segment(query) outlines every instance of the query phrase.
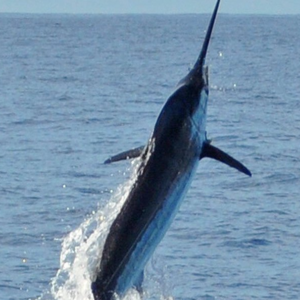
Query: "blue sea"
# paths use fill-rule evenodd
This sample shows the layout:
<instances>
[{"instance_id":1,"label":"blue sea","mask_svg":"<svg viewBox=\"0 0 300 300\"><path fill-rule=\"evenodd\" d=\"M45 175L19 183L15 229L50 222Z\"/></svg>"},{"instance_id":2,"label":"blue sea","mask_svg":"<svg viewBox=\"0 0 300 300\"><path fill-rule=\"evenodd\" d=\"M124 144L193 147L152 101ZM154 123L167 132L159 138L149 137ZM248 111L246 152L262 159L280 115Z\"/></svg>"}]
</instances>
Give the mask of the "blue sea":
<instances>
[{"instance_id":1,"label":"blue sea","mask_svg":"<svg viewBox=\"0 0 300 300\"><path fill-rule=\"evenodd\" d=\"M62 15L0 14L0 248L0 299L15 300L92 300L90 285L109 226L121 205L132 180L137 161L125 161L109 165L102 162L113 154L145 144L149 138L160 110L178 82L194 63L200 50L210 15ZM300 112L300 40L299 36L300 16L226 15L221 13L217 20L207 59L210 70L210 98L208 106L207 132L214 144L244 163L253 173L252 179L215 161L203 159L177 217L147 266L144 283L145 299L181 300L300 299ZM125 299L134 300L141 298L132 290Z\"/></svg>"}]
</instances>

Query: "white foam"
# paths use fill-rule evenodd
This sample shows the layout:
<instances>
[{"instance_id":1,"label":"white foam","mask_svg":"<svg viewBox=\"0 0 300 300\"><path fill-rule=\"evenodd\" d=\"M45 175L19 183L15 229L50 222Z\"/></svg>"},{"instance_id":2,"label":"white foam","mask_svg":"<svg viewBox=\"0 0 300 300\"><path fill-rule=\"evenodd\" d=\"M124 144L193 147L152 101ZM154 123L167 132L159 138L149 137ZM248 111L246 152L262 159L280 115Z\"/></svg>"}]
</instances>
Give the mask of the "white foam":
<instances>
[{"instance_id":1,"label":"white foam","mask_svg":"<svg viewBox=\"0 0 300 300\"><path fill-rule=\"evenodd\" d=\"M136 175L139 164L139 160L135 160L132 164L131 178L124 184L120 186L112 196L109 202L104 208L92 213L79 227L71 232L63 239L60 260L60 267L56 275L51 282L51 294L55 300L94 300L91 290L91 284L96 275L96 269L99 265L104 244L106 238L112 223L122 206L127 197ZM125 299L138 299L130 297Z\"/></svg>"}]
</instances>

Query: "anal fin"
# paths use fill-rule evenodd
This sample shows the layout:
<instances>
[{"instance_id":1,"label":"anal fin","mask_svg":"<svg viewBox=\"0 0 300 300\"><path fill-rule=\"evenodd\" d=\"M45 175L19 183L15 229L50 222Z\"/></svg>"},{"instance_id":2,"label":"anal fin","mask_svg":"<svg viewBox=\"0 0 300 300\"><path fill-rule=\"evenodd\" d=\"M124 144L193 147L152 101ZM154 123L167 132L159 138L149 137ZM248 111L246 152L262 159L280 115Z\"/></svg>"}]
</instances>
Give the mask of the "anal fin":
<instances>
[{"instance_id":1,"label":"anal fin","mask_svg":"<svg viewBox=\"0 0 300 300\"><path fill-rule=\"evenodd\" d=\"M202 154L201 152L200 160L201 158L208 157L217 160L231 167L236 169L241 172L249 176L252 176L251 172L241 163L229 155L218 148L213 146L207 142L203 144Z\"/></svg>"},{"instance_id":2,"label":"anal fin","mask_svg":"<svg viewBox=\"0 0 300 300\"><path fill-rule=\"evenodd\" d=\"M139 157L142 153L145 147L146 146L141 146L139 147L125 151L111 157L104 162L106 164L119 161L121 160L125 160L133 158L135 158Z\"/></svg>"}]
</instances>

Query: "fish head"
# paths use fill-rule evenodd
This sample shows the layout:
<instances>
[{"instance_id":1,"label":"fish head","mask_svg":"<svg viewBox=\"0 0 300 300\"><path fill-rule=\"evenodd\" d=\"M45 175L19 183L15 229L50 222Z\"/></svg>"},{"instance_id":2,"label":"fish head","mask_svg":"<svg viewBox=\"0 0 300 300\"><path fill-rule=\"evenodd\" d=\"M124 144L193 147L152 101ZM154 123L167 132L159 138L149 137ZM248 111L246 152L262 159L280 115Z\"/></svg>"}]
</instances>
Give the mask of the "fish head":
<instances>
[{"instance_id":1,"label":"fish head","mask_svg":"<svg viewBox=\"0 0 300 300\"><path fill-rule=\"evenodd\" d=\"M202 47L201 51L196 62L193 67L185 77L178 83L177 91L183 90L186 96L184 101L189 108L190 116L193 121L201 134L205 133L206 123L207 104L208 100L209 92L209 71L208 67L205 63L208 48L216 18L220 2L219 0L217 2L208 27Z\"/></svg>"}]
</instances>

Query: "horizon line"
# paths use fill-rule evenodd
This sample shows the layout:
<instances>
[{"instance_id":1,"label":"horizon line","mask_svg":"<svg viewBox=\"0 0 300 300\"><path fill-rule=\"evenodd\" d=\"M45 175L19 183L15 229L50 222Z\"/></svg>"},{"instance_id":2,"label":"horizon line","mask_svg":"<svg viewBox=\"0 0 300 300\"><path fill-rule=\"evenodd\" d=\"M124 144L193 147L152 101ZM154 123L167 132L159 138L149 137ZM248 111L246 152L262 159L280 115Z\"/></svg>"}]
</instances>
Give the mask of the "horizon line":
<instances>
[{"instance_id":1,"label":"horizon line","mask_svg":"<svg viewBox=\"0 0 300 300\"><path fill-rule=\"evenodd\" d=\"M163 15L209 15L212 13L206 12L200 13L190 12L174 12L169 13L163 12L149 12L151 13L145 12L16 12L4 12L0 11L0 14L11 14L44 15ZM239 12L241 13L233 12L222 12L224 13L219 13L219 15L242 15L251 16L255 15L262 16L300 16L300 13L268 13L256 12L258 13L250 12Z\"/></svg>"}]
</instances>

